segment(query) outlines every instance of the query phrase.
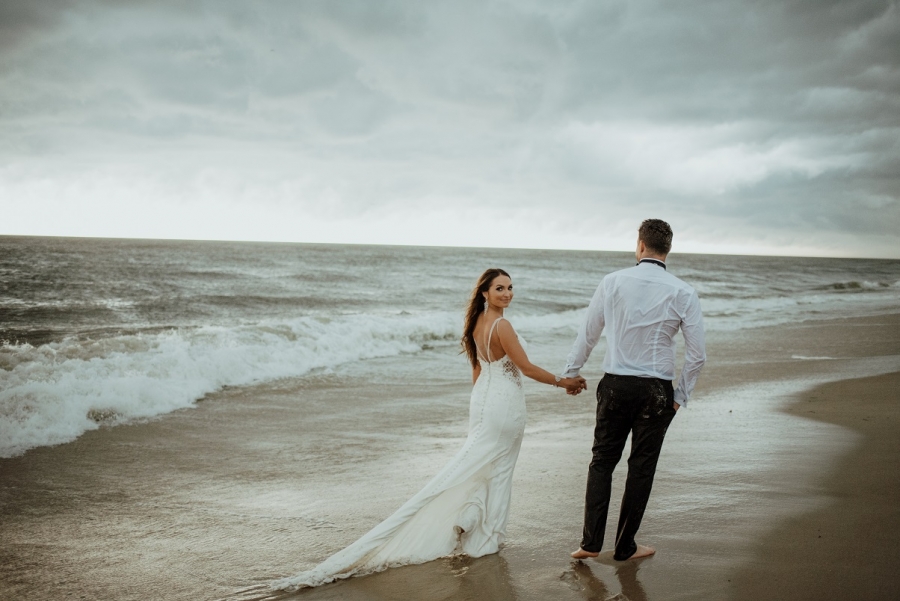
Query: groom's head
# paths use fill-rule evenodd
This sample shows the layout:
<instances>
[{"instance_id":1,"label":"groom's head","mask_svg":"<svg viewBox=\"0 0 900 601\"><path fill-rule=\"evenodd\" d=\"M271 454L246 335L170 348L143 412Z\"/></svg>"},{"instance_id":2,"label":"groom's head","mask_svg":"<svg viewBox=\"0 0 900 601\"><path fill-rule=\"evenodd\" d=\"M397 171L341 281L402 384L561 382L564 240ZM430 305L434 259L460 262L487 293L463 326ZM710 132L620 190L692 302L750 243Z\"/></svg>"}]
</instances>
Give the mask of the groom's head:
<instances>
[{"instance_id":1,"label":"groom's head","mask_svg":"<svg viewBox=\"0 0 900 601\"><path fill-rule=\"evenodd\" d=\"M652 255L664 257L670 252L673 235L671 228L667 222L657 219L647 219L642 222L639 228L638 245L638 253L641 254L641 244L645 250L644 255Z\"/></svg>"}]
</instances>

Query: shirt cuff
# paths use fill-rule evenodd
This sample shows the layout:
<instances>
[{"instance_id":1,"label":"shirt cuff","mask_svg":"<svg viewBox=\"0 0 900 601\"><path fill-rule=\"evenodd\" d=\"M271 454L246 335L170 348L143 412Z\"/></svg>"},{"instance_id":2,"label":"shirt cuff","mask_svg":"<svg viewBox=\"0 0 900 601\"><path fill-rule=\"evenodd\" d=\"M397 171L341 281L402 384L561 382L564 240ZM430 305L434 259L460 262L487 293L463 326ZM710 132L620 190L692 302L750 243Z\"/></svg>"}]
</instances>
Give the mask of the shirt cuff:
<instances>
[{"instance_id":1,"label":"shirt cuff","mask_svg":"<svg viewBox=\"0 0 900 601\"><path fill-rule=\"evenodd\" d=\"M678 403L682 407L686 407L688 400L685 394L679 389L674 390L674 402Z\"/></svg>"}]
</instances>

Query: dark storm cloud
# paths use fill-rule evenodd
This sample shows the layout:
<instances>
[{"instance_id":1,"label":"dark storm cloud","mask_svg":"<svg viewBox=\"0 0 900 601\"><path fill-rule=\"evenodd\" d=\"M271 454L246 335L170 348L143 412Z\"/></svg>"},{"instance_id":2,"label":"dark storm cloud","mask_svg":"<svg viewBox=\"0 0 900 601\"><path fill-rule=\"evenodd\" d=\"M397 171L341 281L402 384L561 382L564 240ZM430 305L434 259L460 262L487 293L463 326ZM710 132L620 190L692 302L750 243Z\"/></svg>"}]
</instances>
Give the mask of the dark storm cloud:
<instances>
[{"instance_id":1,"label":"dark storm cloud","mask_svg":"<svg viewBox=\"0 0 900 601\"><path fill-rule=\"evenodd\" d=\"M14 47L30 37L57 24L60 9L64 6L64 1L44 2L28 0L5 0L0 6L0 48L9 47Z\"/></svg>"},{"instance_id":2,"label":"dark storm cloud","mask_svg":"<svg viewBox=\"0 0 900 601\"><path fill-rule=\"evenodd\" d=\"M89 173L102 172L105 183L137 177L175 187L213 168L233 174L234 190L216 189L237 202L253 187L257 203L276 196L295 205L332 205L361 213L441 209L448 203L523 211L548 222L579 213L583 234L654 211L681 216L698 238L760 240L822 248L830 235L850 254L876 241L881 254L900 246L900 14L897 2L880 0L808 1L565 2L148 2L5 2L0 9L0 162L0 184L12 192L34 189L41 173L51 173L59 186L96 188Z\"/></svg>"}]
</instances>

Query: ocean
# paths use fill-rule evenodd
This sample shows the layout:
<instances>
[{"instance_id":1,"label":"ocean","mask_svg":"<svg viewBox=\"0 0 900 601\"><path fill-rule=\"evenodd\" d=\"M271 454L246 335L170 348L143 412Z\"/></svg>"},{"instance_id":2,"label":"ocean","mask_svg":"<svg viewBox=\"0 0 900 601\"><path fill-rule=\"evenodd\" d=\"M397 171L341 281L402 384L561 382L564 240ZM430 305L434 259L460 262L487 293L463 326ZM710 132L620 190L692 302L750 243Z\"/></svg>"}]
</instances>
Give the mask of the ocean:
<instances>
[{"instance_id":1,"label":"ocean","mask_svg":"<svg viewBox=\"0 0 900 601\"><path fill-rule=\"evenodd\" d=\"M595 287L604 274L633 265L633 252L616 252L183 241L0 237L0 457L14 457L36 447L68 443L89 430L137 422L191 407L201 398L227 388L306 378L314 385L316 376L358 373L377 360L379 371L401 381L421 376L408 371L409 357L431 353L436 367L445 361L465 362L458 354L463 309L478 275L487 267L501 267L511 273L516 296L507 315L524 338L555 350L559 365L542 365L558 372L583 315ZM900 308L900 260L695 255L675 253L668 258L669 269L698 290L708 333L723 336L758 327L811 320L886 314Z\"/></svg>"}]
</instances>

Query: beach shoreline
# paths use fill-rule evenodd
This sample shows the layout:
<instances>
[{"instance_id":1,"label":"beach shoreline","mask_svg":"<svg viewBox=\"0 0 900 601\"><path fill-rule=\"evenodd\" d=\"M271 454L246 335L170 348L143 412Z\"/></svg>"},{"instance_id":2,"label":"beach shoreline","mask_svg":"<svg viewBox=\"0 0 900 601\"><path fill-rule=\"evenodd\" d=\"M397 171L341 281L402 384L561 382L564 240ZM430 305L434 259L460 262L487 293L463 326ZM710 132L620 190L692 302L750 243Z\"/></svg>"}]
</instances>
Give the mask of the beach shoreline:
<instances>
[{"instance_id":1,"label":"beach shoreline","mask_svg":"<svg viewBox=\"0 0 900 601\"><path fill-rule=\"evenodd\" d=\"M827 502L822 506L779 521L757 541L758 549L755 557L735 573L732 599L749 600L764 598L807 599L848 599L887 600L900 598L900 578L895 570L900 556L896 541L900 528L900 513L896 504L900 496L900 438L897 431L900 426L900 372L870 377L848 379L816 387L801 395L783 411L788 415L836 425L858 434L859 440L849 453L842 453L829 472L820 476L820 485L827 496Z\"/></svg>"},{"instance_id":2,"label":"beach shoreline","mask_svg":"<svg viewBox=\"0 0 900 601\"><path fill-rule=\"evenodd\" d=\"M147 422L88 432L70 444L34 449L19 457L0 460L1 597L14 598L142 599L152 590L156 599L238 598L248 588L305 569L366 531L414 492L454 451L464 436L468 384L465 363L451 365L438 384L423 383L428 405L415 401L423 392L379 376L377 359L365 376L348 381L329 375L219 391L197 405ZM895 479L886 497L896 499L896 475L848 467L860 448L896 441L896 401L891 405L900 350L900 314L715 333L710 338L709 357L690 408L680 412L666 442L654 490L640 537L660 550L658 556L641 562L612 563L606 558L574 565L566 555L577 546L593 416L592 390L575 401L535 387L528 389L529 424L514 483L508 546L497 556L475 560L445 560L385 572L297 594L308 599L476 599L488 589L493 599L586 599L621 594L631 600L751 598L754 580L767 579L769 596L781 589L794 562L789 551L773 552L772 532L785 528L808 532L844 486L871 497L878 492L834 473ZM896 591L897 578L881 572L885 562L850 562L856 589L877 595ZM845 419L852 413L840 396L848 391L867 402L872 416L894 416L859 428ZM839 575L840 555L809 563L797 582L819 578L816 565ZM415 358L425 372L447 361L447 350ZM814 394L824 414L815 422L802 413ZM625 467L615 474L612 515L617 509ZM584 374L595 387L601 361L595 357ZM858 582L878 577L886 585L870 590ZM896 537L898 525L887 520L883 536ZM800 454L788 470L781 463L785 453ZM853 539L858 531L848 527L835 540ZM291 400L304 395L302 409Z\"/></svg>"}]
</instances>

